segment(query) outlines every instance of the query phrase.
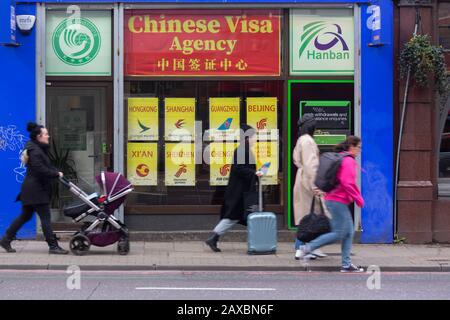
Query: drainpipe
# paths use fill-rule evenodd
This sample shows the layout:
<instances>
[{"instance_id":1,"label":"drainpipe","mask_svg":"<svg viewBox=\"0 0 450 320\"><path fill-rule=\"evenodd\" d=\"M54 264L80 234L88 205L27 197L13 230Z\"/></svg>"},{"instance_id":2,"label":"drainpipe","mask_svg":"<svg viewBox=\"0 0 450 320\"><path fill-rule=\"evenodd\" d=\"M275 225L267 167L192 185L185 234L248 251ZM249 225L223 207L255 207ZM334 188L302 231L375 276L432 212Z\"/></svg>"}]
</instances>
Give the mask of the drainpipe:
<instances>
[{"instance_id":1,"label":"drainpipe","mask_svg":"<svg viewBox=\"0 0 450 320\"><path fill-rule=\"evenodd\" d=\"M404 121L406 111L406 107L409 85L411 68L409 67L407 72L406 85L404 96L400 126L399 139L398 143L397 152L396 164L395 179L394 206L394 234L398 233L397 232L397 195L399 176L399 172L400 152L402 140ZM413 35L413 37L417 35L417 33L421 18L418 7L416 7L416 12L415 25Z\"/></svg>"}]
</instances>

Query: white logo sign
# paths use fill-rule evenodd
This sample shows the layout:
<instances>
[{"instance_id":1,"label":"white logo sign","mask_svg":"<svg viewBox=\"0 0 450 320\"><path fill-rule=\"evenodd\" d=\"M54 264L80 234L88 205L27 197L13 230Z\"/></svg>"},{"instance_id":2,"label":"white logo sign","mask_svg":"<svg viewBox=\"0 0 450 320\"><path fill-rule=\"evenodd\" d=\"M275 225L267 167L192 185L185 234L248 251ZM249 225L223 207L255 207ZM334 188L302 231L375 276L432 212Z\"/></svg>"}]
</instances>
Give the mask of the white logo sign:
<instances>
[{"instance_id":1,"label":"white logo sign","mask_svg":"<svg viewBox=\"0 0 450 320\"><path fill-rule=\"evenodd\" d=\"M31 31L35 23L36 19L37 18L33 15L18 15L17 17L16 15L17 25L19 29L19 30L27 32L27 31Z\"/></svg>"},{"instance_id":2,"label":"white logo sign","mask_svg":"<svg viewBox=\"0 0 450 320\"><path fill-rule=\"evenodd\" d=\"M75 265L72 265L67 268L66 272L67 274L71 274L68 278L66 282L66 286L68 290L80 290L81 288L81 271L79 267Z\"/></svg>"},{"instance_id":3,"label":"white logo sign","mask_svg":"<svg viewBox=\"0 0 450 320\"><path fill-rule=\"evenodd\" d=\"M291 68L290 73L297 75L305 74L312 75L352 75L354 72L354 20L352 11L344 9L318 9L313 11L309 9L293 9L291 12L290 28L291 50Z\"/></svg>"},{"instance_id":4,"label":"white logo sign","mask_svg":"<svg viewBox=\"0 0 450 320\"><path fill-rule=\"evenodd\" d=\"M366 283L368 289L371 290L375 290L373 289L380 290L381 288L381 274L380 267L378 266L372 265L367 268L367 269L366 273L371 274L367 280Z\"/></svg>"},{"instance_id":5,"label":"white logo sign","mask_svg":"<svg viewBox=\"0 0 450 320\"><path fill-rule=\"evenodd\" d=\"M47 13L46 20L46 74L53 76L72 76L76 75L95 76L111 76L111 48L112 44L111 13L108 11L90 11L80 12L78 6L72 6L68 8L68 13L60 11L52 11Z\"/></svg>"}]
</instances>

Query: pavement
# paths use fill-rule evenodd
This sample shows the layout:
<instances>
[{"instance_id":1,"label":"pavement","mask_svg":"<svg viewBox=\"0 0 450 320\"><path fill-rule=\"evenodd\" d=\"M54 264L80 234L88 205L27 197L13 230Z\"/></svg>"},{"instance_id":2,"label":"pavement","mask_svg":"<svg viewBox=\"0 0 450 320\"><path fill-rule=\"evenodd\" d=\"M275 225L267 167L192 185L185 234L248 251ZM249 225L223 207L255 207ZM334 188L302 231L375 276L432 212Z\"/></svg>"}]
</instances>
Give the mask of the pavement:
<instances>
[{"instance_id":1,"label":"pavement","mask_svg":"<svg viewBox=\"0 0 450 320\"><path fill-rule=\"evenodd\" d=\"M42 241L14 241L12 245L18 251L15 253L7 253L0 248L0 269L41 270L64 270L71 265L79 266L83 270L212 270L287 271L338 271L340 267L340 245L331 245L321 248L329 257L317 259L306 264L302 261L295 260L293 242L279 242L276 254L266 255L247 255L247 242L218 242L222 252L214 253L201 241L131 241L131 250L128 255L122 256L117 253L117 244L102 248L91 246L89 253L83 256L67 255L49 255L47 244ZM415 245L403 244L370 244L354 244L352 251L352 262L367 268L369 266L378 266L381 271L422 272L450 272L450 244ZM59 242L63 248L68 249L69 245L67 240L63 240Z\"/></svg>"}]
</instances>

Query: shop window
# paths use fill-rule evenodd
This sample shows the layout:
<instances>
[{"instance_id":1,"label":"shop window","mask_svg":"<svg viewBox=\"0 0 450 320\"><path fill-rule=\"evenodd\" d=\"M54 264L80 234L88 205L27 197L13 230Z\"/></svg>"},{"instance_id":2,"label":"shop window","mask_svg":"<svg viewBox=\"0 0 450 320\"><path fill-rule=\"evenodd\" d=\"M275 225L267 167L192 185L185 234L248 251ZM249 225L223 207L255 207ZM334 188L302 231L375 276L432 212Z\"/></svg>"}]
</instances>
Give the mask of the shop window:
<instances>
[{"instance_id":1,"label":"shop window","mask_svg":"<svg viewBox=\"0 0 450 320\"><path fill-rule=\"evenodd\" d=\"M442 131L441 140L439 158L439 196L450 197L450 112L449 110L446 120L443 132Z\"/></svg>"},{"instance_id":2,"label":"shop window","mask_svg":"<svg viewBox=\"0 0 450 320\"><path fill-rule=\"evenodd\" d=\"M131 182L135 176L135 191L128 197L126 212L131 208L144 206L148 208L186 205L200 210L200 206L222 205L226 184L220 177L214 176L213 167L207 155L213 147L213 142L204 137L206 130L217 128L217 124L211 124L215 119L211 115L212 98L230 98L231 103L235 103L238 113L230 112L231 126L249 122L248 101L274 101L273 118L261 119L260 128L264 128L268 121L276 121L272 126L276 128L281 137L283 81L185 81L125 81L125 148L124 161L127 175ZM274 176L264 183L264 204L280 204L282 179L281 145L277 136L261 136L258 142L273 147L271 158L276 169ZM178 148L176 152L195 151L195 166L182 167L183 163L174 165L168 152L174 148ZM200 143L196 143L194 137L189 134L189 127L183 137L179 137L168 128L178 123L179 127L188 126L192 116L197 124L195 129L197 136L200 132ZM131 157L138 156L143 149L149 157L156 157L145 165L145 160L138 163ZM186 109L178 109L178 114L170 116L168 106L180 103ZM230 144L233 149L239 138L223 141L224 148L228 153ZM133 112L140 112L144 120L139 122ZM152 116L142 107L147 107L149 112L158 112ZM138 166L140 171L137 177L134 171ZM183 209L184 214L191 209L187 207ZM143 138L143 131L148 134ZM239 113L239 119L234 117ZM200 153L202 159L197 159ZM145 208L141 211L149 212ZM183 143L186 147L180 147ZM227 173L226 168L222 172ZM151 172L153 168L157 172ZM181 179L185 174L185 180ZM177 100L172 98L183 98Z\"/></svg>"},{"instance_id":3,"label":"shop window","mask_svg":"<svg viewBox=\"0 0 450 320\"><path fill-rule=\"evenodd\" d=\"M438 13L439 19L438 17L439 41L440 45L442 45L445 50L450 50L450 2L440 2L439 5Z\"/></svg>"}]
</instances>

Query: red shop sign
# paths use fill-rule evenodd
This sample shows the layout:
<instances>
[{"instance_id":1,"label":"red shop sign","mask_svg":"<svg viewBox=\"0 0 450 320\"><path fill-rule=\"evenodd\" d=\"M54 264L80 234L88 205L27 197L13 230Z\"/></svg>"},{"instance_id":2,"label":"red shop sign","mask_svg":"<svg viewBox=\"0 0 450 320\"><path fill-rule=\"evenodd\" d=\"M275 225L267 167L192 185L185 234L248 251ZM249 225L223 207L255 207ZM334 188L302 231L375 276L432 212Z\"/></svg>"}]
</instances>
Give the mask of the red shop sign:
<instances>
[{"instance_id":1,"label":"red shop sign","mask_svg":"<svg viewBox=\"0 0 450 320\"><path fill-rule=\"evenodd\" d=\"M132 76L280 76L280 32L281 14L280 10L168 10L164 11L146 10L126 10L125 17L125 75Z\"/></svg>"}]
</instances>

